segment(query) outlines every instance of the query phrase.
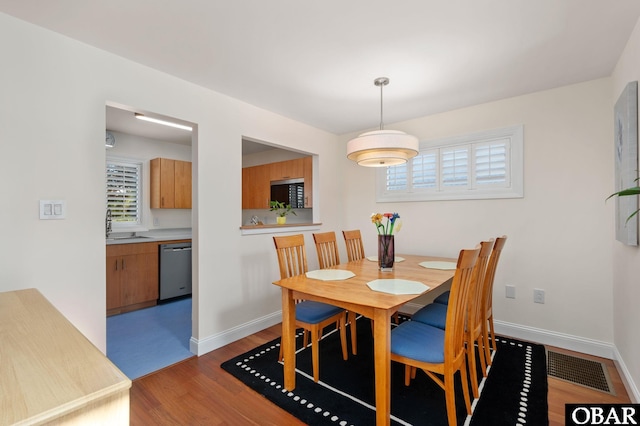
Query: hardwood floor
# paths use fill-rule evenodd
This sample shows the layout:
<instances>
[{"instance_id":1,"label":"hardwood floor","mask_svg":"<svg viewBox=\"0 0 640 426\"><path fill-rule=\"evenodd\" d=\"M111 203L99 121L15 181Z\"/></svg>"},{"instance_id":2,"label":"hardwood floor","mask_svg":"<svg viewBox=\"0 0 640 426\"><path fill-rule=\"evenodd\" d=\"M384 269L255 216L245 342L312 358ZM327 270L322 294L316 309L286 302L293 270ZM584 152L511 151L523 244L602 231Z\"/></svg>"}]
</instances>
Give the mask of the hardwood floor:
<instances>
[{"instance_id":1,"label":"hardwood floor","mask_svg":"<svg viewBox=\"0 0 640 426\"><path fill-rule=\"evenodd\" d=\"M166 425L303 425L303 423L257 394L220 368L222 362L280 336L281 325L276 325L199 357L194 357L172 366L133 381L130 396L131 401L130 422L131 426ZM608 369L615 392L615 396L550 377L548 381L549 421L550 426L563 426L565 403L626 403L630 401L613 361L575 353L557 348L548 348L558 352L580 356L604 362Z\"/></svg>"}]
</instances>

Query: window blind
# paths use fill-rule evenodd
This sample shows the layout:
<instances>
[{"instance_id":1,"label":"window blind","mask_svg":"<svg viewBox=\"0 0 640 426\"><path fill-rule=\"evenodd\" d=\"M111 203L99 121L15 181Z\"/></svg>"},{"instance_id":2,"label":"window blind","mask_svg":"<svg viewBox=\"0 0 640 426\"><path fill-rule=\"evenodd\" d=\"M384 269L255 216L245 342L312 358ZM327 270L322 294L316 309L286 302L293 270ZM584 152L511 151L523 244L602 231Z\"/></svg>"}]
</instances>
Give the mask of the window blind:
<instances>
[{"instance_id":1,"label":"window blind","mask_svg":"<svg viewBox=\"0 0 640 426\"><path fill-rule=\"evenodd\" d=\"M114 223L127 224L140 224L141 199L140 194L141 168L140 164L111 161L107 161L106 168L106 201L107 209L111 209L112 219Z\"/></svg>"}]
</instances>

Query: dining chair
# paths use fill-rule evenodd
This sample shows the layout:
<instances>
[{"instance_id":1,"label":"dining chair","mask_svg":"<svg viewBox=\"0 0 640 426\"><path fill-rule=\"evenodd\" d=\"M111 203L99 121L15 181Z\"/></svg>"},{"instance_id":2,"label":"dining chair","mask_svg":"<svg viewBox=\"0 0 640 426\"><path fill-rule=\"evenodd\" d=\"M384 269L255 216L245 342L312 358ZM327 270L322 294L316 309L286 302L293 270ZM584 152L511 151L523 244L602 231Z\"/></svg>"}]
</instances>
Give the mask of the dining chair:
<instances>
[{"instance_id":1,"label":"dining chair","mask_svg":"<svg viewBox=\"0 0 640 426\"><path fill-rule=\"evenodd\" d=\"M507 235L497 237L488 264L484 282L482 300L483 309L482 327L483 343L487 365L491 365L492 361L489 347L489 336L491 336L493 352L496 352L497 348L493 319L492 306L493 285L498 262L502 251L506 243Z\"/></svg>"},{"instance_id":2,"label":"dining chair","mask_svg":"<svg viewBox=\"0 0 640 426\"><path fill-rule=\"evenodd\" d=\"M338 249L335 232L327 232L323 233L314 233L313 236L316 248L320 269L326 269L340 264L339 250Z\"/></svg>"},{"instance_id":3,"label":"dining chair","mask_svg":"<svg viewBox=\"0 0 640 426\"><path fill-rule=\"evenodd\" d=\"M472 275L468 297L465 307L466 311L465 338L470 378L474 398L479 398L479 390L477 376L477 370L475 350L477 344L479 357L484 377L487 367L483 345L484 341L482 331L482 326L484 315L484 307L482 303L484 283L487 269L487 265L495 243L494 239L480 242L480 251ZM417 321L432 326L444 329L448 326L446 322L449 306L437 303L431 303L417 311L412 317L412 321Z\"/></svg>"},{"instance_id":4,"label":"dining chair","mask_svg":"<svg viewBox=\"0 0 640 426\"><path fill-rule=\"evenodd\" d=\"M480 250L480 248L461 250L458 259L455 274L452 281L450 302L448 307L445 330L416 321L405 321L391 331L391 360L405 364L405 385L409 385L411 377L418 368L422 370L444 390L447 410L448 424L452 426L457 424L455 401L455 372L460 372L463 393L467 413L471 415L471 407L467 374L465 339L464 333L466 308L472 275Z\"/></svg>"},{"instance_id":5,"label":"dining chair","mask_svg":"<svg viewBox=\"0 0 640 426\"><path fill-rule=\"evenodd\" d=\"M340 264L340 257L335 232L331 231L332 232L318 233L314 233L313 236L316 248L320 269L326 269ZM348 311L347 322L351 327L351 345L353 355L357 355L357 343L356 320L356 313L352 311Z\"/></svg>"},{"instance_id":6,"label":"dining chair","mask_svg":"<svg viewBox=\"0 0 640 426\"><path fill-rule=\"evenodd\" d=\"M365 254L360 230L348 230L346 231L342 231L345 242L347 252L348 262L350 262L364 258Z\"/></svg>"},{"instance_id":7,"label":"dining chair","mask_svg":"<svg viewBox=\"0 0 640 426\"><path fill-rule=\"evenodd\" d=\"M303 300L295 302L295 326L309 332L311 336L312 361L314 381L319 382L319 344L321 333L326 326L337 323L340 335L343 359L348 360L345 323L346 319L346 311L342 308L327 304L313 301ZM304 274L308 271L306 252L303 233L297 235L273 237L278 259L280 278L284 279ZM279 359L282 359L282 346L280 346ZM306 333L304 345L307 346Z\"/></svg>"}]
</instances>

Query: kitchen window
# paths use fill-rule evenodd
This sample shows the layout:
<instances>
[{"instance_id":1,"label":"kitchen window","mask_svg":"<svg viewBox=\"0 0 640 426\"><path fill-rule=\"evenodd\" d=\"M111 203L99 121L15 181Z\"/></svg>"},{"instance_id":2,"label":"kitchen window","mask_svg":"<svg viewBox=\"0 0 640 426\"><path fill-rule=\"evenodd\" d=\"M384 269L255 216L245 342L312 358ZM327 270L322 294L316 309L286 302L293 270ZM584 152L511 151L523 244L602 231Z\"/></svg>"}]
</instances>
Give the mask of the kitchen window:
<instances>
[{"instance_id":1,"label":"kitchen window","mask_svg":"<svg viewBox=\"0 0 640 426\"><path fill-rule=\"evenodd\" d=\"M389 202L504 198L523 198L523 126L521 125L434 141L420 142L420 153L405 164L377 169L377 202Z\"/></svg>"},{"instance_id":2,"label":"kitchen window","mask_svg":"<svg viewBox=\"0 0 640 426\"><path fill-rule=\"evenodd\" d=\"M140 226L142 222L141 212L142 202L141 192L142 182L142 163L124 159L107 158L106 165L106 208L111 210L112 223L114 228L127 228L135 226Z\"/></svg>"}]
</instances>

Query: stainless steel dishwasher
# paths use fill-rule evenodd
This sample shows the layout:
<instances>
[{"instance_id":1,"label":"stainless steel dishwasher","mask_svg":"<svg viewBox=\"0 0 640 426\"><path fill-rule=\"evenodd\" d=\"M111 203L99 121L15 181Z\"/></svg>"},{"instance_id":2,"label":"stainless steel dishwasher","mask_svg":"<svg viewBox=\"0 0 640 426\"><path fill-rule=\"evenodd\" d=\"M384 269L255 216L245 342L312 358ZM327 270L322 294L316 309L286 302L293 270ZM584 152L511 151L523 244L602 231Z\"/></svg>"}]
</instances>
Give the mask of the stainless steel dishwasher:
<instances>
[{"instance_id":1,"label":"stainless steel dishwasher","mask_svg":"<svg viewBox=\"0 0 640 426\"><path fill-rule=\"evenodd\" d=\"M192 290L192 244L187 243L160 244L160 278L159 291L160 295L159 300L161 301L177 297L191 294Z\"/></svg>"}]
</instances>

